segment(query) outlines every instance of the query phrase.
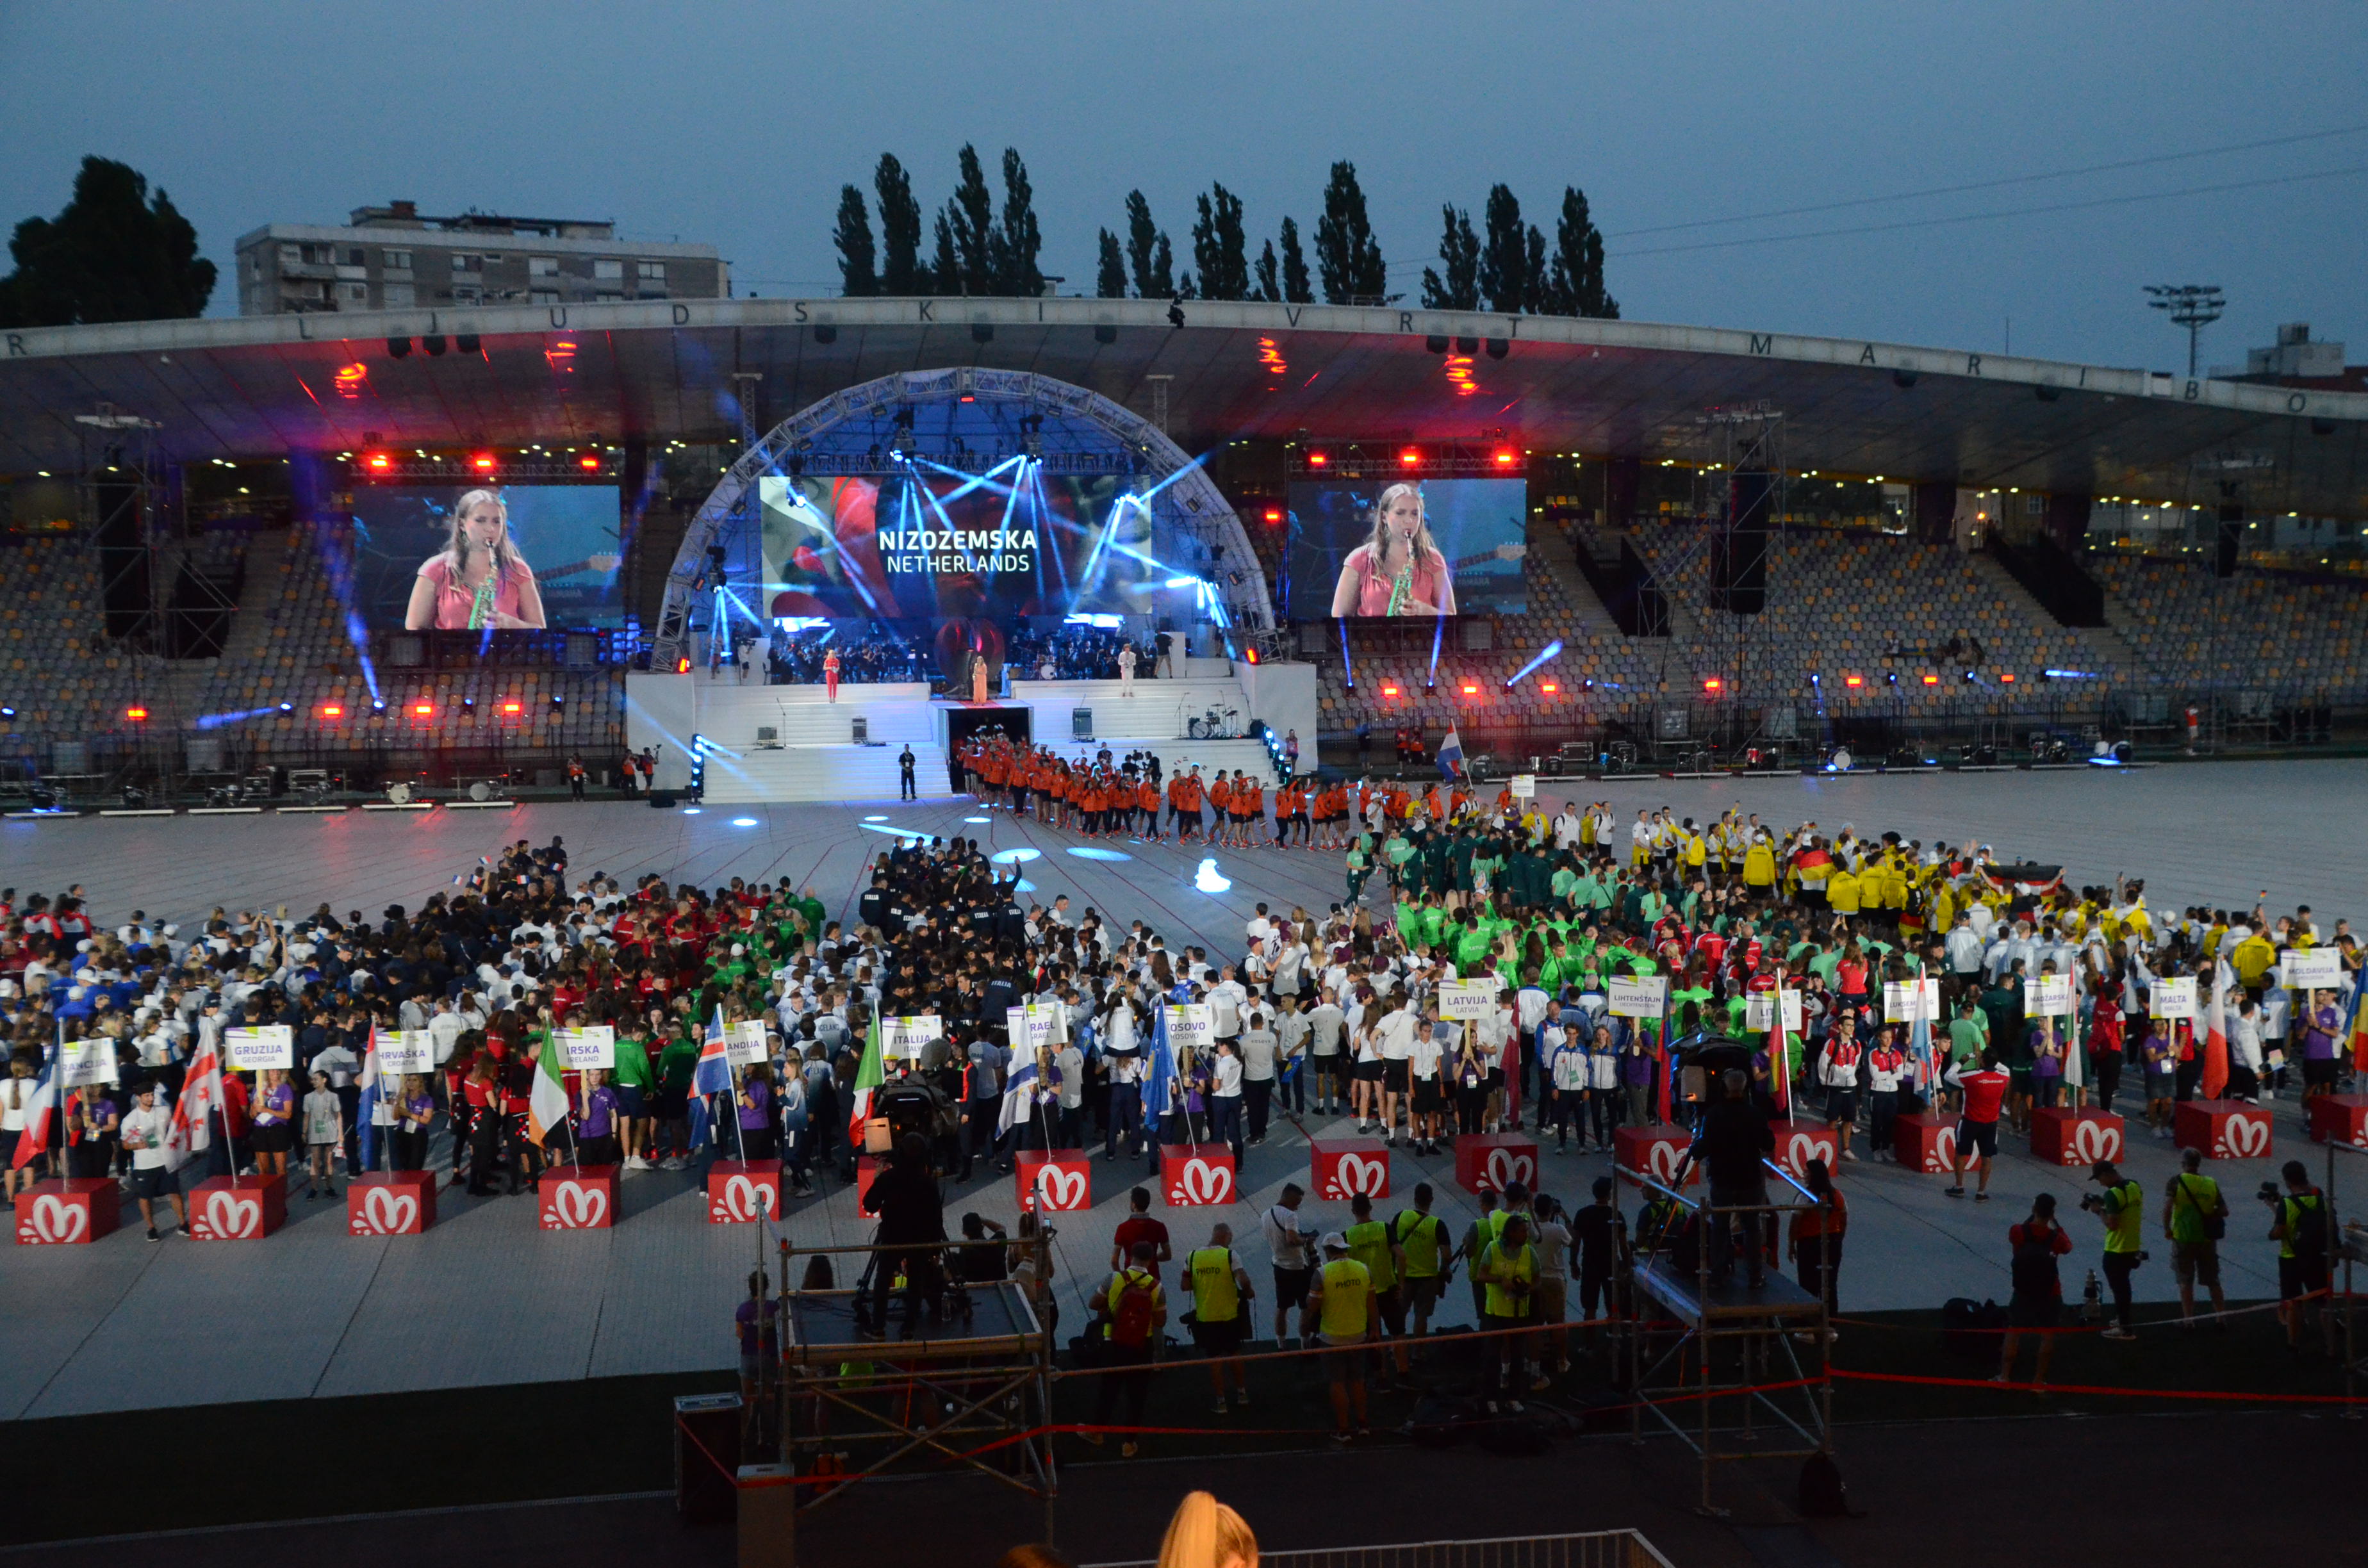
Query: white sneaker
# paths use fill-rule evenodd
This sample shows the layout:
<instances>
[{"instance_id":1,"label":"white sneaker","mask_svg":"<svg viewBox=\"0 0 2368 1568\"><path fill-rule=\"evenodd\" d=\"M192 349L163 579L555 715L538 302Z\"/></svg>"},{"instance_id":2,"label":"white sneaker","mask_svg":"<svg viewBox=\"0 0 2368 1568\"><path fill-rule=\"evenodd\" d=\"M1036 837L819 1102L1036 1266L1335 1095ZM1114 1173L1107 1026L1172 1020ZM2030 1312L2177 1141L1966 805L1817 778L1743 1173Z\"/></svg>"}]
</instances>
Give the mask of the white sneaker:
<instances>
[{"instance_id":1,"label":"white sneaker","mask_svg":"<svg viewBox=\"0 0 2368 1568\"><path fill-rule=\"evenodd\" d=\"M1840 1152L1840 1158L1845 1161L1857 1162L1859 1157L1852 1149L1845 1148Z\"/></svg>"}]
</instances>

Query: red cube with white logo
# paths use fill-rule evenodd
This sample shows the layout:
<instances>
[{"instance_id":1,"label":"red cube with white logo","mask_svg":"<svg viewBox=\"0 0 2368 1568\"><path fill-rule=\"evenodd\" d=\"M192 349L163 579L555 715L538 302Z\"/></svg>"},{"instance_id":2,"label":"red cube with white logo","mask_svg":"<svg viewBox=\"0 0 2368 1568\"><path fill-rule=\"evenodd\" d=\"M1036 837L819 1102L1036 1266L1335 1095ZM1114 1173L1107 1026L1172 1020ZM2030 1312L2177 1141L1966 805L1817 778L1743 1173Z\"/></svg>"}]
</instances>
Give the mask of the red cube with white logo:
<instances>
[{"instance_id":1,"label":"red cube with white logo","mask_svg":"<svg viewBox=\"0 0 2368 1568\"><path fill-rule=\"evenodd\" d=\"M39 1182L17 1197L16 1204L16 1239L19 1245L85 1244L112 1232L118 1226L120 1189L115 1180L102 1178L72 1178Z\"/></svg>"},{"instance_id":2,"label":"red cube with white logo","mask_svg":"<svg viewBox=\"0 0 2368 1568\"><path fill-rule=\"evenodd\" d=\"M862 1206L870 1189L886 1167L886 1161L875 1156L865 1155L858 1157L857 1165L856 1190L859 1215L862 1212Z\"/></svg>"},{"instance_id":3,"label":"red cube with white logo","mask_svg":"<svg viewBox=\"0 0 2368 1568\"><path fill-rule=\"evenodd\" d=\"M187 1195L189 1238L203 1241L256 1241L276 1232L286 1221L286 1176L275 1175L267 1176L214 1177L199 1184Z\"/></svg>"},{"instance_id":4,"label":"red cube with white logo","mask_svg":"<svg viewBox=\"0 0 2368 1568\"><path fill-rule=\"evenodd\" d=\"M430 1172L369 1173L350 1179L346 1189L349 1234L378 1236L421 1233L435 1223L437 1184Z\"/></svg>"},{"instance_id":5,"label":"red cube with white logo","mask_svg":"<svg viewBox=\"0 0 2368 1568\"><path fill-rule=\"evenodd\" d=\"M1895 1154L1901 1166L1929 1174L1956 1174L1956 1143L1957 1116L1900 1115L1894 1119ZM1977 1166L1980 1156L1976 1151L1965 1167L1969 1170Z\"/></svg>"},{"instance_id":6,"label":"red cube with white logo","mask_svg":"<svg viewBox=\"0 0 2368 1568\"><path fill-rule=\"evenodd\" d=\"M1455 1178L1459 1186L1474 1194L1485 1190L1502 1192L1516 1180L1534 1193L1538 1185L1539 1146L1534 1139L1519 1134L1501 1133L1461 1136L1455 1140Z\"/></svg>"},{"instance_id":7,"label":"red cube with white logo","mask_svg":"<svg viewBox=\"0 0 2368 1568\"><path fill-rule=\"evenodd\" d=\"M1167 1204L1173 1206L1219 1206L1236 1202L1237 1176L1235 1161L1229 1146L1223 1143L1161 1146L1162 1187Z\"/></svg>"},{"instance_id":8,"label":"red cube with white logo","mask_svg":"<svg viewBox=\"0 0 2368 1568\"><path fill-rule=\"evenodd\" d=\"M2086 1169L2100 1160L2120 1162L2125 1147L2124 1121L2119 1115L2093 1108L2045 1108L2033 1109L2031 1131L2031 1152L2035 1158L2051 1165Z\"/></svg>"},{"instance_id":9,"label":"red cube with white logo","mask_svg":"<svg viewBox=\"0 0 2368 1568\"><path fill-rule=\"evenodd\" d=\"M740 1161L716 1161L710 1168L706 1185L709 1220L715 1223L748 1223L768 1216L778 1218L780 1166L778 1160Z\"/></svg>"},{"instance_id":10,"label":"red cube with white logo","mask_svg":"<svg viewBox=\"0 0 2368 1568\"><path fill-rule=\"evenodd\" d=\"M540 1177L538 1191L539 1221L543 1230L612 1228L616 1222L619 1166L606 1165L586 1166L563 1165L546 1169Z\"/></svg>"},{"instance_id":11,"label":"red cube with white logo","mask_svg":"<svg viewBox=\"0 0 2368 1568\"><path fill-rule=\"evenodd\" d=\"M2180 1149L2198 1148L2207 1159L2240 1159L2269 1158L2271 1153L2271 1121L2269 1110L2248 1102L2223 1099L2181 1101L2175 1108L2173 1131L2175 1143Z\"/></svg>"},{"instance_id":12,"label":"red cube with white logo","mask_svg":"<svg viewBox=\"0 0 2368 1568\"><path fill-rule=\"evenodd\" d=\"M1673 1186L1692 1139L1685 1128L1668 1122L1637 1126L1622 1126L1615 1130L1613 1152L1615 1170L1629 1177L1648 1176L1665 1186ZM1697 1165L1686 1170L1686 1185L1693 1185L1702 1178Z\"/></svg>"},{"instance_id":13,"label":"red cube with white logo","mask_svg":"<svg viewBox=\"0 0 2368 1568\"><path fill-rule=\"evenodd\" d=\"M1360 1194L1376 1199L1387 1198L1391 1190L1391 1150L1385 1142L1370 1139L1311 1140L1311 1191L1320 1200L1347 1202Z\"/></svg>"},{"instance_id":14,"label":"red cube with white logo","mask_svg":"<svg viewBox=\"0 0 2368 1568\"><path fill-rule=\"evenodd\" d=\"M1838 1138L1833 1129L1825 1123L1805 1121L1778 1121L1770 1124L1775 1144L1770 1159L1781 1168L1790 1173L1796 1181L1804 1179L1806 1165L1813 1160L1823 1160L1829 1174L1835 1170L1838 1158Z\"/></svg>"},{"instance_id":15,"label":"red cube with white logo","mask_svg":"<svg viewBox=\"0 0 2368 1568\"><path fill-rule=\"evenodd\" d=\"M2368 1096L2317 1096L2308 1102L2310 1135L2315 1142L2348 1143L2357 1147L2368 1147Z\"/></svg>"},{"instance_id":16,"label":"red cube with white logo","mask_svg":"<svg viewBox=\"0 0 2368 1568\"><path fill-rule=\"evenodd\" d=\"M1092 1208L1091 1159L1086 1150L1025 1150L1017 1155L1015 1165L1015 1194L1019 1211L1084 1211Z\"/></svg>"}]
</instances>

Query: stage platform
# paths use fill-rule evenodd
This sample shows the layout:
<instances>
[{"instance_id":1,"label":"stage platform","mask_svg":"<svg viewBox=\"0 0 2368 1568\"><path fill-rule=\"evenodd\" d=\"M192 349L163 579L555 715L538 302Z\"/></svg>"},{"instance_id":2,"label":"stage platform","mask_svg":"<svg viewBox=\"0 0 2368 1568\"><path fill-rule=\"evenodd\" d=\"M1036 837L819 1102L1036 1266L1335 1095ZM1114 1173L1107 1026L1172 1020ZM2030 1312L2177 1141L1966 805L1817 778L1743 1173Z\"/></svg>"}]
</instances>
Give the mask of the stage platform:
<instances>
[{"instance_id":1,"label":"stage platform","mask_svg":"<svg viewBox=\"0 0 2368 1568\"><path fill-rule=\"evenodd\" d=\"M1019 1287L1007 1280L969 1286L973 1311L968 1317L921 1318L907 1325L902 1297L892 1295L888 1308L888 1333L883 1336L866 1333L858 1325L856 1290L793 1291L791 1295L790 1334L784 1358L790 1361L835 1363L875 1358L889 1360L1034 1357L1042 1352L1043 1332Z\"/></svg>"},{"instance_id":2,"label":"stage platform","mask_svg":"<svg viewBox=\"0 0 2368 1568\"><path fill-rule=\"evenodd\" d=\"M628 742L659 749L659 788L685 788L693 736L709 744L705 794L715 804L808 801L895 796L899 789L898 756L908 746L916 756L916 790L922 799L946 799L951 792L946 756L965 736L985 726L1027 736L1069 757L1149 749L1171 770L1197 762L1205 771L1244 769L1274 784L1274 759L1251 733L1254 722L1301 737L1303 757L1312 766L1318 717L1312 665L1243 665L1235 672L1167 680L1106 681L1012 681L1008 691L981 704L937 697L922 683L844 684L834 701L824 686L743 683L732 672L632 673L628 677Z\"/></svg>"},{"instance_id":3,"label":"stage platform","mask_svg":"<svg viewBox=\"0 0 2368 1568\"><path fill-rule=\"evenodd\" d=\"M1679 1270L1665 1257L1637 1274L1638 1288L1666 1307L1673 1317L1690 1324L1714 1324L1722 1325L1760 1320L1813 1319L1818 1315L1819 1302L1792 1278L1771 1267L1762 1285L1754 1289L1736 1268L1735 1277L1723 1285L1713 1280L1704 1283L1693 1270Z\"/></svg>"}]
</instances>

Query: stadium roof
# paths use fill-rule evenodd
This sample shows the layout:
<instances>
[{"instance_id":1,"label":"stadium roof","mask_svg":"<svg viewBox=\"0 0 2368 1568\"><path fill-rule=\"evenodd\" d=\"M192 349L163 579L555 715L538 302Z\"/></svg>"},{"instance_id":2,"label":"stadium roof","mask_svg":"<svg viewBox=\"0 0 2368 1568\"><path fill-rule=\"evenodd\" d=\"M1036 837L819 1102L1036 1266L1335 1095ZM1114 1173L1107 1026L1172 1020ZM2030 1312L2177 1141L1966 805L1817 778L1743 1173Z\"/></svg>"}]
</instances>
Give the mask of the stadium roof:
<instances>
[{"instance_id":1,"label":"stadium roof","mask_svg":"<svg viewBox=\"0 0 2368 1568\"><path fill-rule=\"evenodd\" d=\"M964 364L1033 371L1089 388L1146 415L1165 385L1169 429L1189 450L1240 437L1472 441L1497 428L1530 449L1682 460L1708 455L1701 421L1711 409L1763 404L1782 413L1784 461L1792 471L2206 505L2224 478L2242 478L2252 508L2368 517L2368 395L2213 381L1981 353L1736 329L1410 309L1187 301L1178 329L1162 301L1053 298L681 301L170 321L0 332L0 471L71 470L85 449L76 417L104 404L158 422L159 449L181 461L386 445L503 446L630 438L734 441L739 428L735 375L757 375L760 430L829 392L891 372ZM472 333L477 351L392 358L388 338Z\"/></svg>"}]
</instances>

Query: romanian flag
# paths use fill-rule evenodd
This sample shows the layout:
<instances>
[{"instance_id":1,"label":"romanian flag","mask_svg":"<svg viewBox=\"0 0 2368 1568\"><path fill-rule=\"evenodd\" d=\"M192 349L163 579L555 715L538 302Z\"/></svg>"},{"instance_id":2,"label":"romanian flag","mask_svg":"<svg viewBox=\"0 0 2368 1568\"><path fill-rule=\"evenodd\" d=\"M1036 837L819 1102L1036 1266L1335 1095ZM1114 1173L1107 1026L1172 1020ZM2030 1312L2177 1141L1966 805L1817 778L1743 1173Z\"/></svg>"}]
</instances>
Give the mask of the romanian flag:
<instances>
[{"instance_id":1,"label":"romanian flag","mask_svg":"<svg viewBox=\"0 0 2368 1568\"><path fill-rule=\"evenodd\" d=\"M2368 1010L2362 1009L2362 996L2368 994L2368 983L2355 984L2350 1002L2344 1033L2349 1040L2355 1071L2368 1073Z\"/></svg>"}]
</instances>

